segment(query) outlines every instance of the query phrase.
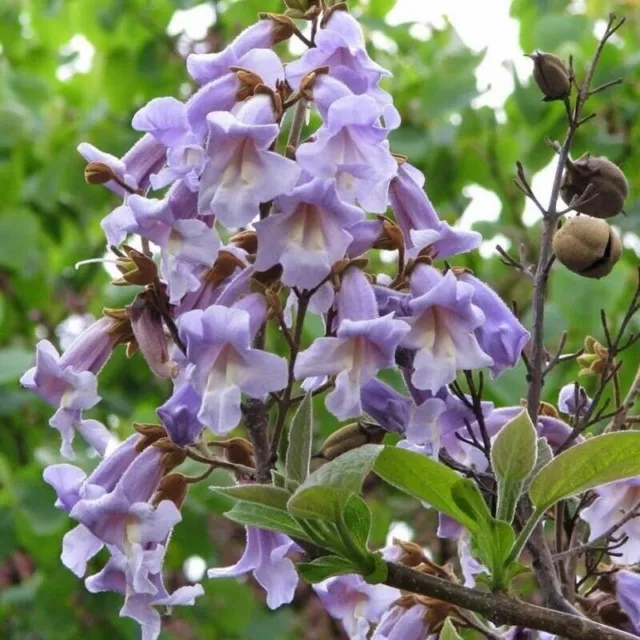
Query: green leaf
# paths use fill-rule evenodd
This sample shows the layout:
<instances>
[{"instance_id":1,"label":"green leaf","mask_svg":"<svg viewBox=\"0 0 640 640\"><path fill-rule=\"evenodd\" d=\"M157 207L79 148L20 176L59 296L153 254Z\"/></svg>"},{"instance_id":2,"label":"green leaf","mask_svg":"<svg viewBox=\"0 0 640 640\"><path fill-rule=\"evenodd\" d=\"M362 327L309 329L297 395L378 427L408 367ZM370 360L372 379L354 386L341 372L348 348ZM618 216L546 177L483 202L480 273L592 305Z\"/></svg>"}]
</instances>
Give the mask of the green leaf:
<instances>
[{"instance_id":1,"label":"green leaf","mask_svg":"<svg viewBox=\"0 0 640 640\"><path fill-rule=\"evenodd\" d=\"M253 526L281 532L295 538L312 541L289 514L278 509L271 508L256 504L245 502L238 502L232 509L224 514L229 519L237 523L248 526Z\"/></svg>"},{"instance_id":2,"label":"green leaf","mask_svg":"<svg viewBox=\"0 0 640 640\"><path fill-rule=\"evenodd\" d=\"M640 475L640 431L631 431L603 435L591 438L567 450L555 458L538 473L530 485L529 493L537 512L541 513L560 500L583 492L589 489L620 480Z\"/></svg>"},{"instance_id":3,"label":"green leaf","mask_svg":"<svg viewBox=\"0 0 640 640\"><path fill-rule=\"evenodd\" d=\"M365 477L371 470L375 460L383 447L376 445L365 445L354 450L350 451L327 463L307 477L289 500L287 507L288 511L296 518L317 518L333 522L338 509L343 509L351 495L359 493Z\"/></svg>"},{"instance_id":4,"label":"green leaf","mask_svg":"<svg viewBox=\"0 0 640 640\"><path fill-rule=\"evenodd\" d=\"M354 494L348 500L344 508L344 520L349 530L360 547L367 549L369 535L371 526L371 512L365 501L359 496Z\"/></svg>"},{"instance_id":5,"label":"green leaf","mask_svg":"<svg viewBox=\"0 0 640 640\"><path fill-rule=\"evenodd\" d=\"M333 576L358 573L358 567L350 561L335 555L331 555L318 558L308 563L298 563L296 567L301 577L307 582L314 584Z\"/></svg>"},{"instance_id":6,"label":"green leaf","mask_svg":"<svg viewBox=\"0 0 640 640\"><path fill-rule=\"evenodd\" d=\"M462 640L462 638L455 628L449 617L445 620L439 636L439 640Z\"/></svg>"},{"instance_id":7,"label":"green leaf","mask_svg":"<svg viewBox=\"0 0 640 640\"><path fill-rule=\"evenodd\" d=\"M527 411L523 409L519 414L505 424L498 434L491 448L491 461L498 483L497 518L509 522L513 521L517 502L523 491L524 483L534 468L537 456L537 433Z\"/></svg>"},{"instance_id":8,"label":"green leaf","mask_svg":"<svg viewBox=\"0 0 640 640\"><path fill-rule=\"evenodd\" d=\"M524 483L524 489L527 490L532 481L542 468L552 461L554 456L553 451L545 437L539 437L537 440L537 452L536 463L531 473Z\"/></svg>"},{"instance_id":9,"label":"green leaf","mask_svg":"<svg viewBox=\"0 0 640 640\"><path fill-rule=\"evenodd\" d=\"M285 474L287 478L300 483L304 482L309 473L309 464L311 452L313 425L313 410L311 393L307 393L300 405L292 421L289 433L289 442L286 455Z\"/></svg>"},{"instance_id":10,"label":"green leaf","mask_svg":"<svg viewBox=\"0 0 640 640\"><path fill-rule=\"evenodd\" d=\"M270 485L252 484L229 487L209 487L214 491L219 494L238 500L254 504L262 505L273 509L277 509L286 512L286 506L290 495L286 490Z\"/></svg>"},{"instance_id":11,"label":"green leaf","mask_svg":"<svg viewBox=\"0 0 640 640\"><path fill-rule=\"evenodd\" d=\"M490 587L495 588L507 588L505 583L507 562L515 540L515 534L509 523L499 520L493 520L488 528L472 538L472 549L489 571L490 575Z\"/></svg>"},{"instance_id":12,"label":"green leaf","mask_svg":"<svg viewBox=\"0 0 640 640\"><path fill-rule=\"evenodd\" d=\"M466 481L446 466L417 453L396 447L386 446L377 458L374 467L375 473L388 483L416 498L427 503L451 517L468 528L472 533L476 533L492 519L476 486L471 481Z\"/></svg>"}]
</instances>

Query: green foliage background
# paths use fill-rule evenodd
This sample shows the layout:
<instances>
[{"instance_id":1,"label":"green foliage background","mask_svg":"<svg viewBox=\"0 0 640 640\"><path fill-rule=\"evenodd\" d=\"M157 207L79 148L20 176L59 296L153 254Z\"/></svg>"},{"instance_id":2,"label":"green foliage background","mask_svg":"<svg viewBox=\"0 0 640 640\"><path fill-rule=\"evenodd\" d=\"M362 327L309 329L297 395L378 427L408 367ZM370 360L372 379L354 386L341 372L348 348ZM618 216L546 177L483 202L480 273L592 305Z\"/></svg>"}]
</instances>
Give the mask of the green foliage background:
<instances>
[{"instance_id":1,"label":"green foliage background","mask_svg":"<svg viewBox=\"0 0 640 640\"><path fill-rule=\"evenodd\" d=\"M47 427L50 409L17 386L18 377L30 364L36 340L45 337L57 342L57 326L70 314L99 314L103 306L118 307L130 302L132 292L110 286L107 274L99 264L73 270L75 261L104 255L104 239L98 222L117 202L107 191L83 183L83 161L74 149L83 140L119 156L136 138L129 125L133 112L157 95L183 95L188 83L184 62L166 28L174 12L198 4L189 0L0 0L0 638L62 640L85 637L115 640L138 637L137 625L117 617L119 597L92 595L58 562L62 538L70 524L66 515L53 507L54 493L41 479L43 467L59 460L57 433ZM543 104L535 86L517 80L500 119L490 107L472 108L478 93L474 73L484 55L469 51L451 26L433 30L428 41L412 38L409 24L391 27L384 21L395 0L351 2L368 34L380 30L398 45L393 54L370 45L372 56L394 72L387 84L403 117L403 126L391 136L393 151L405 154L426 173L428 192L441 216L453 223L469 204L462 189L473 183L495 192L502 205L499 220L475 225L488 241L500 232L536 256L538 226L526 227L520 222L525 200L512 183L515 161L521 160L530 176L552 159L544 137L561 138L565 127L562 104ZM626 84L594 97L590 105L599 115L578 134L575 155L588 150L606 155L623 166L632 186L625 217L614 220L622 231L638 233L640 145L638 90L640 86L640 17L634 0L611 2L592 0L571 4L566 0L513 0L510 14L520 22L520 45L525 52L540 49L574 57L580 70L596 46L592 26L612 9L629 19L615 45L606 49L595 83L622 76ZM203 579L206 594L194 608L181 608L167 623L164 638L339 638L339 632L304 585L292 607L269 613L259 590L251 583ZM547 347L552 348L564 329L569 333L568 348L578 348L587 333L602 338L598 310L605 306L616 325L635 284L638 255L629 248L611 276L601 281L587 281L558 268L552 272L547 314ZM169 586L184 584L183 561L191 555L202 556L209 567L233 562L242 551L243 533L219 515L229 505L199 485L190 494L171 545L167 565ZM121 437L129 433L131 421L154 422L154 408L166 397L170 387L150 376L139 358L127 360L120 349L100 377L102 402L92 415L109 423ZM374 513L376 540L381 545L391 520L407 520L415 527L418 541L425 542L434 534L423 509L373 487L368 496ZM530 285L493 256L484 260L477 252L458 261L498 289L506 300L515 300L524 322L528 322ZM206 39L210 49L219 49L252 20L258 11L281 11L280 0L231 0L219 3L218 20ZM96 47L91 70L60 82L55 71L69 59L61 50L75 34L82 34ZM488 385L487 396L500 405L518 404L526 384L520 367ZM544 391L545 400L554 402L560 385L576 378L575 364L556 368ZM630 351L621 372L623 389L633 376L640 346ZM319 420L325 435L336 426L320 405ZM96 461L80 458L80 464L91 466ZM222 473L212 484L227 480Z\"/></svg>"}]
</instances>

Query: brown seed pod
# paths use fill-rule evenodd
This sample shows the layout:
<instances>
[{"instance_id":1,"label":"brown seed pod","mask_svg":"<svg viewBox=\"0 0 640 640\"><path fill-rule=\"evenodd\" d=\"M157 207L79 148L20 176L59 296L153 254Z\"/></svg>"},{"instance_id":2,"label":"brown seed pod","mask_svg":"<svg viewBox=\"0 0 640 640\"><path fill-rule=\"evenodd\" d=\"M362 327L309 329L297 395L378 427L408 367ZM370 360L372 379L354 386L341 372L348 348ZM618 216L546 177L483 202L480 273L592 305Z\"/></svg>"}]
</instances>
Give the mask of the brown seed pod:
<instances>
[{"instance_id":1,"label":"brown seed pod","mask_svg":"<svg viewBox=\"0 0 640 640\"><path fill-rule=\"evenodd\" d=\"M565 64L559 57L553 54L537 51L532 54L525 54L533 60L534 64L533 76L536 83L545 97L544 100L549 101L563 99L569 95L571 86L569 71Z\"/></svg>"},{"instance_id":2,"label":"brown seed pod","mask_svg":"<svg viewBox=\"0 0 640 640\"><path fill-rule=\"evenodd\" d=\"M563 200L569 204L575 198L580 198L586 194L585 202L574 207L576 211L595 217L605 219L616 215L621 212L629 190L626 178L621 169L604 156L596 157L587 153L576 161L568 165L563 176L561 187L561 193ZM589 192L585 194L588 188Z\"/></svg>"},{"instance_id":3,"label":"brown seed pod","mask_svg":"<svg viewBox=\"0 0 640 640\"><path fill-rule=\"evenodd\" d=\"M553 249L558 260L570 270L583 276L591 278L600 278L608 274L619 259L622 252L622 245L618 233L602 220L586 216L577 216L568 220L553 238Z\"/></svg>"}]
</instances>

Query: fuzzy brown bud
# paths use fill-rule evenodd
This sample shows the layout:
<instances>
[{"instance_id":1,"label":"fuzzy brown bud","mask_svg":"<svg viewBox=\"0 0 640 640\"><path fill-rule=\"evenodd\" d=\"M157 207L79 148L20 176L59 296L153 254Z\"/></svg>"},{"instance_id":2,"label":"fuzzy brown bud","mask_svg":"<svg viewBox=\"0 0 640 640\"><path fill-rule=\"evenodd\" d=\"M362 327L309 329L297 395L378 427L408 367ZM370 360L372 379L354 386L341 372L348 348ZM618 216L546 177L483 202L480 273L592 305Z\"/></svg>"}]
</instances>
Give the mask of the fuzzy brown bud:
<instances>
[{"instance_id":1,"label":"fuzzy brown bud","mask_svg":"<svg viewBox=\"0 0 640 640\"><path fill-rule=\"evenodd\" d=\"M252 230L248 230L237 233L230 238L229 242L245 251L249 254L254 255L257 253L258 243L257 233Z\"/></svg>"},{"instance_id":2,"label":"fuzzy brown bud","mask_svg":"<svg viewBox=\"0 0 640 640\"><path fill-rule=\"evenodd\" d=\"M85 168L84 173L85 181L91 185L101 185L118 178L111 167L104 163L95 161L96 162L90 162Z\"/></svg>"},{"instance_id":3,"label":"fuzzy brown bud","mask_svg":"<svg viewBox=\"0 0 640 640\"><path fill-rule=\"evenodd\" d=\"M393 221L383 216L378 216L378 218L382 223L381 233L373 246L374 249L393 250L404 249L405 241L403 233L400 227Z\"/></svg>"},{"instance_id":4,"label":"fuzzy brown bud","mask_svg":"<svg viewBox=\"0 0 640 640\"><path fill-rule=\"evenodd\" d=\"M618 234L605 221L585 216L577 216L569 219L566 223L555 235L553 239L553 249L558 260L571 271L589 278L600 278L609 274L621 255L622 247Z\"/></svg>"},{"instance_id":5,"label":"fuzzy brown bud","mask_svg":"<svg viewBox=\"0 0 640 640\"><path fill-rule=\"evenodd\" d=\"M224 452L226 459L230 462L252 468L255 467L255 463L253 453L253 447L250 442L242 438L232 438L219 445L224 447Z\"/></svg>"},{"instance_id":6,"label":"fuzzy brown bud","mask_svg":"<svg viewBox=\"0 0 640 640\"><path fill-rule=\"evenodd\" d=\"M585 154L575 162L567 164L561 185L561 195L567 204L571 204L572 200L579 199L574 206L575 211L599 218L610 218L621 212L629 190L628 183L624 174L618 166L603 156L598 157Z\"/></svg>"},{"instance_id":7,"label":"fuzzy brown bud","mask_svg":"<svg viewBox=\"0 0 640 640\"><path fill-rule=\"evenodd\" d=\"M563 99L569 95L571 86L570 77L570 73L566 65L559 57L553 54L537 51L534 54L525 54L531 58L534 64L533 76L536 83L544 96L544 101L549 101Z\"/></svg>"},{"instance_id":8,"label":"fuzzy brown bud","mask_svg":"<svg viewBox=\"0 0 640 640\"><path fill-rule=\"evenodd\" d=\"M188 482L186 476L180 473L171 473L162 478L156 492L153 497L152 502L153 506L157 506L161 502L165 500L169 500L174 503L177 508L180 509L186 497L188 489Z\"/></svg>"},{"instance_id":9,"label":"fuzzy brown bud","mask_svg":"<svg viewBox=\"0 0 640 640\"><path fill-rule=\"evenodd\" d=\"M136 451L140 453L149 446L153 444L160 439L167 437L167 433L164 427L160 425L149 424L133 423L133 429L142 436L136 444Z\"/></svg>"},{"instance_id":10,"label":"fuzzy brown bud","mask_svg":"<svg viewBox=\"0 0 640 640\"><path fill-rule=\"evenodd\" d=\"M319 453L313 457L322 458L329 461L349 451L370 443L378 444L382 442L385 433L382 428L375 426L365 426L359 423L352 423L341 428L332 434L326 439L321 448Z\"/></svg>"}]
</instances>

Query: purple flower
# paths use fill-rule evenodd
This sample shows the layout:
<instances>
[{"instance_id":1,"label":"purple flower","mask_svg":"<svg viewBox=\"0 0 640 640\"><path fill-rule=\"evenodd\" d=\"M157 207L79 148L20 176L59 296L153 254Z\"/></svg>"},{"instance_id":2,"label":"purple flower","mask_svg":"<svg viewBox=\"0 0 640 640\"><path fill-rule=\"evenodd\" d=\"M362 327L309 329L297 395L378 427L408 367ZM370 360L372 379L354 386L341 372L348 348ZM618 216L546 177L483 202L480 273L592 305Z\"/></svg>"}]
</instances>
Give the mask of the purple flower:
<instances>
[{"instance_id":1,"label":"purple flower","mask_svg":"<svg viewBox=\"0 0 640 640\"><path fill-rule=\"evenodd\" d=\"M335 337L317 338L311 347L299 354L295 366L295 375L297 379L313 376L336 375L336 388L326 397L326 407L340 419L359 416L362 412L360 389L362 385L373 378L380 369L393 366L396 347L409 328L401 321L393 319L392 314L379 318L373 289L365 276L359 269L353 267L345 270L340 291L337 296L339 326Z\"/></svg>"},{"instance_id":2,"label":"purple flower","mask_svg":"<svg viewBox=\"0 0 640 640\"><path fill-rule=\"evenodd\" d=\"M91 499L102 496L113 489L120 478L139 453L137 448L142 436L133 434L116 449L102 460L89 477L79 468L68 464L51 465L44 470L43 479L53 487L57 494L56 507L69 513L80 499ZM63 538L63 549L61 558L64 565L80 577L85 574L87 562L101 550L103 543L82 524L69 531Z\"/></svg>"},{"instance_id":3,"label":"purple flower","mask_svg":"<svg viewBox=\"0 0 640 640\"><path fill-rule=\"evenodd\" d=\"M309 49L301 58L288 64L286 68L287 80L294 89L298 88L303 77L319 67L329 66L331 75L347 85L354 94L367 94L383 105L391 103L391 96L379 87L380 78L392 75L371 59L366 52L363 32L357 21L345 10L333 10L329 18L317 34L314 48Z\"/></svg>"},{"instance_id":4,"label":"purple flower","mask_svg":"<svg viewBox=\"0 0 640 640\"><path fill-rule=\"evenodd\" d=\"M425 640L428 638L436 638L438 634L429 634L428 609L424 604L415 603L414 605L408 606L397 604L393 606L385 613L370 640Z\"/></svg>"},{"instance_id":5,"label":"purple flower","mask_svg":"<svg viewBox=\"0 0 640 640\"><path fill-rule=\"evenodd\" d=\"M227 245L219 250L214 266L202 274L200 287L195 291L186 293L175 310L176 317L188 311L196 309L204 310L216 302L223 292L248 265L245 252L231 245ZM246 293L250 289L246 283Z\"/></svg>"},{"instance_id":6,"label":"purple flower","mask_svg":"<svg viewBox=\"0 0 640 640\"><path fill-rule=\"evenodd\" d=\"M636 634L640 634L640 575L632 571L626 570L621 570L614 574L616 590L616 598L622 610L628 617Z\"/></svg>"},{"instance_id":7,"label":"purple flower","mask_svg":"<svg viewBox=\"0 0 640 640\"><path fill-rule=\"evenodd\" d=\"M267 591L267 604L270 609L275 609L292 601L298 580L298 576L292 561L285 556L297 547L294 542L285 535L277 532L251 527L246 527L246 547L243 555L235 565L226 568L208 569L208 577L213 578L236 577L252 572L256 580Z\"/></svg>"},{"instance_id":8,"label":"purple flower","mask_svg":"<svg viewBox=\"0 0 640 640\"><path fill-rule=\"evenodd\" d=\"M455 276L450 270L443 276L435 267L419 264L412 272L410 284L413 298L409 304L413 317L406 319L411 325L411 330L402 342L403 346L416 350L414 361L414 371L410 381L416 388L435 392L454 380L458 370L480 368L494 364L492 358L483 351L474 332L485 322L485 315L473 302L474 289L470 285L457 281Z\"/></svg>"},{"instance_id":9,"label":"purple flower","mask_svg":"<svg viewBox=\"0 0 640 640\"><path fill-rule=\"evenodd\" d=\"M520 358L521 352L529 340L530 336L529 332L522 326L513 313L495 292L487 285L468 273L463 273L458 276L458 280L473 287L473 294L472 303L484 312L485 322L476 329L475 333L480 348L494 360L491 369L492 377L497 377L507 368L515 366Z\"/></svg>"},{"instance_id":10,"label":"purple flower","mask_svg":"<svg viewBox=\"0 0 640 640\"><path fill-rule=\"evenodd\" d=\"M139 351L149 366L150 370L157 376L163 378L172 378L176 376L179 370L179 365L169 358L169 350L162 317L148 291L144 291L136 296L132 304L128 306L129 316L132 332Z\"/></svg>"},{"instance_id":11,"label":"purple flower","mask_svg":"<svg viewBox=\"0 0 640 640\"><path fill-rule=\"evenodd\" d=\"M560 390L558 398L558 408L560 412L574 416L576 415L583 416L589 411L592 401L587 394L585 389L576 383L569 383Z\"/></svg>"},{"instance_id":12,"label":"purple flower","mask_svg":"<svg viewBox=\"0 0 640 640\"><path fill-rule=\"evenodd\" d=\"M281 25L269 18L259 20L259 21L242 32L222 51L218 53L200 54L190 54L187 59L187 69L191 76L201 85L212 81L227 73L232 66L241 66L240 61L243 56L255 49L269 48L285 37L285 33L277 28Z\"/></svg>"},{"instance_id":13,"label":"purple flower","mask_svg":"<svg viewBox=\"0 0 640 640\"><path fill-rule=\"evenodd\" d=\"M388 130L380 125L381 109L374 99L369 96L348 95L337 100L329 107L325 123L317 132L313 142L302 144L297 150L296 159L303 169L311 175L327 180L336 179L339 196L347 203L359 202L365 210L376 213L384 213L387 207L389 184L397 170L397 163L389 151L387 138Z\"/></svg>"},{"instance_id":14,"label":"purple flower","mask_svg":"<svg viewBox=\"0 0 640 640\"><path fill-rule=\"evenodd\" d=\"M167 430L169 437L177 446L184 447L193 443L201 431L203 426L198 418L198 414L202 400L200 396L190 384L184 383L175 387L172 395L162 406L157 409L157 413Z\"/></svg>"},{"instance_id":15,"label":"purple flower","mask_svg":"<svg viewBox=\"0 0 640 640\"><path fill-rule=\"evenodd\" d=\"M132 126L135 130L151 134L157 140L166 147L172 147L191 131L187 117L185 104L172 97L161 97L153 99L133 115Z\"/></svg>"},{"instance_id":16,"label":"purple flower","mask_svg":"<svg viewBox=\"0 0 640 640\"><path fill-rule=\"evenodd\" d=\"M199 198L199 209L202 214L213 213L226 227L242 227L258 216L260 204L290 191L296 184L300 175L300 169L295 162L269 150L279 131L270 96L262 94L253 97L243 103L235 114L227 112L213 112L207 118L209 129L207 152L210 158L202 174Z\"/></svg>"},{"instance_id":17,"label":"purple flower","mask_svg":"<svg viewBox=\"0 0 640 640\"><path fill-rule=\"evenodd\" d=\"M159 484L164 472L161 462L163 452L153 447L149 447L136 457L111 491L98 497L80 499L71 509L70 516L84 525L98 538L105 543L116 547L125 553L135 544L144 544L150 542L160 542L166 537L174 525L181 520L181 515L174 503L165 499L155 507L148 503Z\"/></svg>"},{"instance_id":18,"label":"purple flower","mask_svg":"<svg viewBox=\"0 0 640 640\"><path fill-rule=\"evenodd\" d=\"M82 411L94 407L98 402L96 373L100 370L110 355L115 345L115 338L109 333L113 326L113 321L105 316L94 323L74 341L61 357L50 341L42 340L36 345L36 365L25 373L20 380L21 384L58 409L48 423L58 430L62 437L61 454L69 458L73 457L72 441L76 430L82 435L84 439L100 453L104 453L110 432L97 420L82 420Z\"/></svg>"},{"instance_id":19,"label":"purple flower","mask_svg":"<svg viewBox=\"0 0 640 640\"><path fill-rule=\"evenodd\" d=\"M187 358L193 366L189 374L189 381L202 398L198 419L219 435L226 434L238 424L241 416L240 407L241 393L257 398L286 387L287 381L287 362L282 358L251 347L252 340L265 318L266 304L262 295L256 294L243 299L246 308L229 308L218 305L210 306L206 311L196 310L185 313L179 319L179 333L187 348Z\"/></svg>"},{"instance_id":20,"label":"purple flower","mask_svg":"<svg viewBox=\"0 0 640 640\"><path fill-rule=\"evenodd\" d=\"M401 595L399 590L382 584L368 585L360 575L350 574L331 578L312 586L314 590L331 616L341 621L345 631L351 640L366 640L371 624L379 621L383 614Z\"/></svg>"},{"instance_id":21,"label":"purple flower","mask_svg":"<svg viewBox=\"0 0 640 640\"><path fill-rule=\"evenodd\" d=\"M150 135L145 135L120 159L110 154L101 151L89 143L81 143L76 150L89 162L102 162L112 169L120 181L125 184L132 190L144 190L150 185L150 176L160 169L165 162L166 150L165 146ZM109 181L104 185L113 192L123 196L127 195L128 191L114 181Z\"/></svg>"},{"instance_id":22,"label":"purple flower","mask_svg":"<svg viewBox=\"0 0 640 640\"><path fill-rule=\"evenodd\" d=\"M389 192L390 202L397 222L404 235L406 246L412 256L426 247L431 247L430 253L440 259L475 249L482 241L481 235L477 232L454 229L439 219L423 188L425 179L423 174L407 162L401 162L398 167L397 174L391 182Z\"/></svg>"},{"instance_id":23,"label":"purple flower","mask_svg":"<svg viewBox=\"0 0 640 640\"><path fill-rule=\"evenodd\" d=\"M332 265L343 257L352 237L345 229L362 218L363 212L358 208L340 201L335 181L314 179L295 188L290 195L276 199L276 207L279 211L254 224L258 234L258 250L254 267L260 272L278 263L283 267L282 282L288 286L310 289L318 285L330 272Z\"/></svg>"},{"instance_id":24,"label":"purple flower","mask_svg":"<svg viewBox=\"0 0 640 640\"><path fill-rule=\"evenodd\" d=\"M161 631L161 617L154 607L159 606L170 607L176 605L194 605L195 598L205 593L200 584L181 587L171 594L167 592L162 580L161 566L165 551L163 546L159 545L147 552L135 575L133 575L130 559L118 550L113 548L111 558L100 572L86 579L85 583L87 590L93 593L113 591L125 596L125 602L120 612L120 616L134 618L141 626L143 640L156 640ZM136 591L136 586L142 589Z\"/></svg>"},{"instance_id":25,"label":"purple flower","mask_svg":"<svg viewBox=\"0 0 640 640\"><path fill-rule=\"evenodd\" d=\"M130 196L127 201L127 205L111 213L102 223L111 244L117 244L123 240L127 233L137 233L147 238L161 247L161 273L168 286L169 297L172 304L177 304L187 292L196 291L201 285L199 275L202 270L213 265L220 246L220 242L217 232L201 220L193 219L196 211L196 196L182 184L177 184L162 200L150 199L136 195Z\"/></svg>"},{"instance_id":26,"label":"purple flower","mask_svg":"<svg viewBox=\"0 0 640 640\"><path fill-rule=\"evenodd\" d=\"M411 399L405 396L375 377L361 386L361 400L363 411L376 421L379 425L389 432L403 434L409 422L409 418L413 403Z\"/></svg>"},{"instance_id":27,"label":"purple flower","mask_svg":"<svg viewBox=\"0 0 640 640\"><path fill-rule=\"evenodd\" d=\"M254 85L261 84L270 88L276 90L278 83L284 79L284 68L277 54L268 49L253 49L244 54L235 66L234 70L206 84L189 99L186 105L187 118L191 129L200 143L207 133L207 123L206 118L209 113L217 111L231 111L236 102L242 102L246 97L247 92L253 92ZM247 86L243 80L250 82L252 86Z\"/></svg>"},{"instance_id":28,"label":"purple flower","mask_svg":"<svg viewBox=\"0 0 640 640\"><path fill-rule=\"evenodd\" d=\"M580 513L580 517L590 525L590 533L589 540L594 540L619 521L627 512L635 507L640 500L640 478L634 478L598 487L595 491L599 497L591 505ZM628 540L621 546L616 548L616 562L622 564L633 564L640 561L640 522L637 518L633 518L619 529L619 535L628 535Z\"/></svg>"}]
</instances>

